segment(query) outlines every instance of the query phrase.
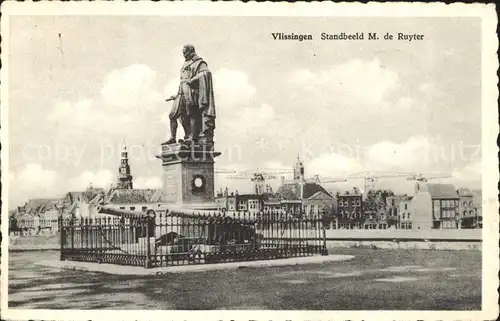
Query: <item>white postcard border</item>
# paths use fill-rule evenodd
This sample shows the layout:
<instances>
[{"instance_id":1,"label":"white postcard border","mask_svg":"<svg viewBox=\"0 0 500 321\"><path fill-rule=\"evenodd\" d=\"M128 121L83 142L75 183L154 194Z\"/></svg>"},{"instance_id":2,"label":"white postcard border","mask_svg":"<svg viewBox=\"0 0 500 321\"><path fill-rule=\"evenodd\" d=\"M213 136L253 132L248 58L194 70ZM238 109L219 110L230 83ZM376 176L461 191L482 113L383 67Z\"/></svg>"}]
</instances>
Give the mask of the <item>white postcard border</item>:
<instances>
[{"instance_id":1,"label":"white postcard border","mask_svg":"<svg viewBox=\"0 0 500 321\"><path fill-rule=\"evenodd\" d=\"M9 182L8 135L8 89L9 15L52 15L56 14L79 15L127 15L142 15L181 16L186 15L225 16L295 16L396 17L400 16L417 17L482 17L482 89L483 203L484 223L483 227L482 294L482 311L241 311L158 311L136 310L107 311L73 310L49 310L9 309L7 305L8 292L7 288L8 276L8 237L4 237L2 242L1 307L3 318L13 320L39 319L44 320L60 319L68 320L113 319L126 320L149 319L193 320L203 319L220 320L327 320L336 319L365 320L410 319L494 319L498 314L498 272L499 268L498 233L498 150L495 143L498 134L497 79L498 60L497 56L498 40L496 33L497 18L493 5L474 4L404 3L370 3L366 4L346 3L256 3L184 2L173 3L137 2L47 2L25 3L10 1L2 3L2 45L1 96L3 105L1 109L2 171L2 208L3 222L8 221L7 191ZM8 226L4 223L1 228L4 235L8 235Z\"/></svg>"}]
</instances>

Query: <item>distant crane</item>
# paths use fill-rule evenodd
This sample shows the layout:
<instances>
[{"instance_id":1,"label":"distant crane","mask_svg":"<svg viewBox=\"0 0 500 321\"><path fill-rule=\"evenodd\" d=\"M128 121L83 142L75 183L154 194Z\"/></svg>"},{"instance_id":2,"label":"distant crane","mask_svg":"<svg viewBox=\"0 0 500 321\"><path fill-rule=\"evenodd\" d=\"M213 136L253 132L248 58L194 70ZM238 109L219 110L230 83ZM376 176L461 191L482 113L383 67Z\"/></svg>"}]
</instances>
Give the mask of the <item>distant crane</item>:
<instances>
[{"instance_id":1,"label":"distant crane","mask_svg":"<svg viewBox=\"0 0 500 321\"><path fill-rule=\"evenodd\" d=\"M449 174L429 174L417 173L413 173L415 174L411 174L410 177L407 177L407 180L415 180L419 182L426 182L429 180L437 179L448 178L453 177Z\"/></svg>"},{"instance_id":2,"label":"distant crane","mask_svg":"<svg viewBox=\"0 0 500 321\"><path fill-rule=\"evenodd\" d=\"M365 172L361 172L346 176L346 180L359 179L364 179L364 195L366 196L370 190L374 190L377 181L382 178L393 178L408 177L409 173L397 173L393 172L373 171L369 171Z\"/></svg>"},{"instance_id":3,"label":"distant crane","mask_svg":"<svg viewBox=\"0 0 500 321\"><path fill-rule=\"evenodd\" d=\"M448 174L431 174L415 173L408 177L407 176L407 180L412 180L416 181L415 188L416 192L418 192L421 188L421 183L425 183L429 180L448 178L452 177L452 175Z\"/></svg>"},{"instance_id":4,"label":"distant crane","mask_svg":"<svg viewBox=\"0 0 500 321\"><path fill-rule=\"evenodd\" d=\"M347 179L345 178L339 178L337 179L326 179L326 180L324 179L319 181L319 183L326 184L332 183L347 182Z\"/></svg>"},{"instance_id":5,"label":"distant crane","mask_svg":"<svg viewBox=\"0 0 500 321\"><path fill-rule=\"evenodd\" d=\"M269 190L265 188L266 186L265 182L268 180L272 180L277 178L277 175L285 174L289 174L291 171L288 169L268 169L265 171L261 168L254 171L248 170L242 171L236 175L232 175L227 178L232 179L249 179L254 185L254 190L257 195L263 194Z\"/></svg>"},{"instance_id":6,"label":"distant crane","mask_svg":"<svg viewBox=\"0 0 500 321\"><path fill-rule=\"evenodd\" d=\"M314 175L314 176L302 179L284 180L284 176L283 179L283 183L287 184L296 183L312 183L323 184L341 182L345 182L348 180L344 177L333 178L329 177L323 177L318 174Z\"/></svg>"},{"instance_id":7,"label":"distant crane","mask_svg":"<svg viewBox=\"0 0 500 321\"><path fill-rule=\"evenodd\" d=\"M324 184L342 182L347 182L347 179L344 177L330 178L332 177L321 177L321 176L317 174L313 176L313 177L305 179L306 182L313 182L319 184Z\"/></svg>"},{"instance_id":8,"label":"distant crane","mask_svg":"<svg viewBox=\"0 0 500 321\"><path fill-rule=\"evenodd\" d=\"M217 174L234 174L238 172L235 170L221 168L217 168L213 171Z\"/></svg>"}]
</instances>

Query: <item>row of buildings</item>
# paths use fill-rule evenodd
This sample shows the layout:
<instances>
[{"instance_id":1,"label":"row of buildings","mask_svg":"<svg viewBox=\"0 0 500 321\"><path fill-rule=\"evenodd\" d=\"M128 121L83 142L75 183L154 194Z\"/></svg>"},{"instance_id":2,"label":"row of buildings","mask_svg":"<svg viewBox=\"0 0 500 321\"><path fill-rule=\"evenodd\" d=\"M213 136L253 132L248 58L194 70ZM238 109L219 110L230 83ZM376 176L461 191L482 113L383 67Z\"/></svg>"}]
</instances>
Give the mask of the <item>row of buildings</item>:
<instances>
[{"instance_id":1,"label":"row of buildings","mask_svg":"<svg viewBox=\"0 0 500 321\"><path fill-rule=\"evenodd\" d=\"M464 189L457 189L451 184L419 184L414 196L396 195L391 191L386 190L370 191L364 196L356 187L352 190L334 193L327 190L317 182L309 182L304 179L305 168L299 158L293 168L293 181L288 183L283 182L275 193L270 187L263 189L262 193L244 194L220 189L215 196L216 208L228 211L262 212L281 211L295 215L324 214L330 217L332 229L441 229L478 228L482 227L481 192ZM108 190L90 186L86 190L68 192L62 198L52 199L32 199L10 212L10 229L22 233L36 234L57 231L58 217L96 217L98 213L98 206L104 204L126 210L144 210L153 203L163 203L163 192L159 189L134 189L127 152L125 148L122 152L116 185Z\"/></svg>"},{"instance_id":2,"label":"row of buildings","mask_svg":"<svg viewBox=\"0 0 500 321\"><path fill-rule=\"evenodd\" d=\"M331 217L331 228L336 229L447 229L482 228L482 199L480 191L473 191L466 189L457 189L451 184L416 184L415 196L397 195L388 190L369 191L365 197L356 187L352 190L334 193L327 190L318 183L314 182L307 182L304 178L304 164L298 159L293 169L294 179L292 183L282 183L276 193L270 192L271 188L265 188L266 192L259 194L241 194L237 192L229 193L227 189L218 191L215 199L218 207L230 211L244 211L255 212L275 210L279 210L298 215L325 213Z\"/></svg>"},{"instance_id":3,"label":"row of buildings","mask_svg":"<svg viewBox=\"0 0 500 321\"><path fill-rule=\"evenodd\" d=\"M82 191L73 191L67 192L62 198L46 199L33 199L29 200L24 204L10 211L9 216L9 227L12 232L23 234L46 234L55 233L58 228L58 219L61 217L68 217L85 218L98 216L98 207L104 204L121 209L132 210L145 210L152 203L158 203L163 201L163 194L161 189L133 189L133 179L128 161L128 153L125 148L121 153L121 157L116 184L107 191L102 188L97 188L90 186L86 189Z\"/></svg>"}]
</instances>

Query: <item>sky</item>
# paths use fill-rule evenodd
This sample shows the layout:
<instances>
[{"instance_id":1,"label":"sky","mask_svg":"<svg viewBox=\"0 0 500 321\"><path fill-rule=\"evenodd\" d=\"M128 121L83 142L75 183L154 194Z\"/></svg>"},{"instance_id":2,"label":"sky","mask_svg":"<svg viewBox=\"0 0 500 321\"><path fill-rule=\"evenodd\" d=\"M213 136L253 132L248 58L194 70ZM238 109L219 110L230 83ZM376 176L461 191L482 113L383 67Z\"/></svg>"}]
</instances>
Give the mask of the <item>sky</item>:
<instances>
[{"instance_id":1,"label":"sky","mask_svg":"<svg viewBox=\"0 0 500 321\"><path fill-rule=\"evenodd\" d=\"M480 20L476 18L391 18L251 17L68 16L12 16L10 28L9 77L9 202L11 207L35 197L58 197L69 191L84 190L88 185L107 188L115 181L122 147L128 145L132 173L136 188L160 188L162 167L157 158L161 142L168 140L168 113L172 104L163 100L176 92L182 62L181 47L192 43L213 73L217 117L215 135L216 149L223 153L216 161L216 168L241 171L262 168L290 170L299 154L304 163L307 177L337 178L361 171L382 171L450 174L450 178L438 181L476 188L480 186L481 160L481 91ZM424 34L422 41L368 41L366 32ZM220 173L216 178L216 188L228 187L243 192L252 190L250 180L237 180ZM379 188L391 188L401 193L412 193L414 182L400 179L379 179ZM322 33L365 32L364 41L320 41ZM311 33L315 39L311 41L277 41L270 34L274 32ZM364 187L361 180L326 188L347 188L353 185Z\"/></svg>"}]
</instances>

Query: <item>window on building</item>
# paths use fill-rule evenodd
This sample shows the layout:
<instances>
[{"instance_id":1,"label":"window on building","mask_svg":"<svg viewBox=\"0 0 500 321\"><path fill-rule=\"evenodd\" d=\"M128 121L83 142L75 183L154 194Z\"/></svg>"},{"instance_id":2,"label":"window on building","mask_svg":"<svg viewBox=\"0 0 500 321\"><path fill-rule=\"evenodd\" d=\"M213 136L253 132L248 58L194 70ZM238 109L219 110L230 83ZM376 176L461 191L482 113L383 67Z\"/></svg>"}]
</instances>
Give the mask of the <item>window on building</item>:
<instances>
[{"instance_id":1,"label":"window on building","mask_svg":"<svg viewBox=\"0 0 500 321\"><path fill-rule=\"evenodd\" d=\"M130 210L135 210L135 208L136 207L132 206L131 205Z\"/></svg>"},{"instance_id":2,"label":"window on building","mask_svg":"<svg viewBox=\"0 0 500 321\"><path fill-rule=\"evenodd\" d=\"M411 218L411 213L408 213L407 216L408 220L412 219ZM411 224L411 223L410 222L410 224Z\"/></svg>"},{"instance_id":3,"label":"window on building","mask_svg":"<svg viewBox=\"0 0 500 321\"><path fill-rule=\"evenodd\" d=\"M121 207L119 208L124 210L125 208L126 207Z\"/></svg>"},{"instance_id":4,"label":"window on building","mask_svg":"<svg viewBox=\"0 0 500 321\"><path fill-rule=\"evenodd\" d=\"M408 204L404 204L405 210L409 209L408 208Z\"/></svg>"},{"instance_id":5,"label":"window on building","mask_svg":"<svg viewBox=\"0 0 500 321\"><path fill-rule=\"evenodd\" d=\"M402 216L403 221L406 217L406 213L403 213Z\"/></svg>"},{"instance_id":6,"label":"window on building","mask_svg":"<svg viewBox=\"0 0 500 321\"><path fill-rule=\"evenodd\" d=\"M147 206L143 206L142 209L142 211L146 211L147 210Z\"/></svg>"}]
</instances>

